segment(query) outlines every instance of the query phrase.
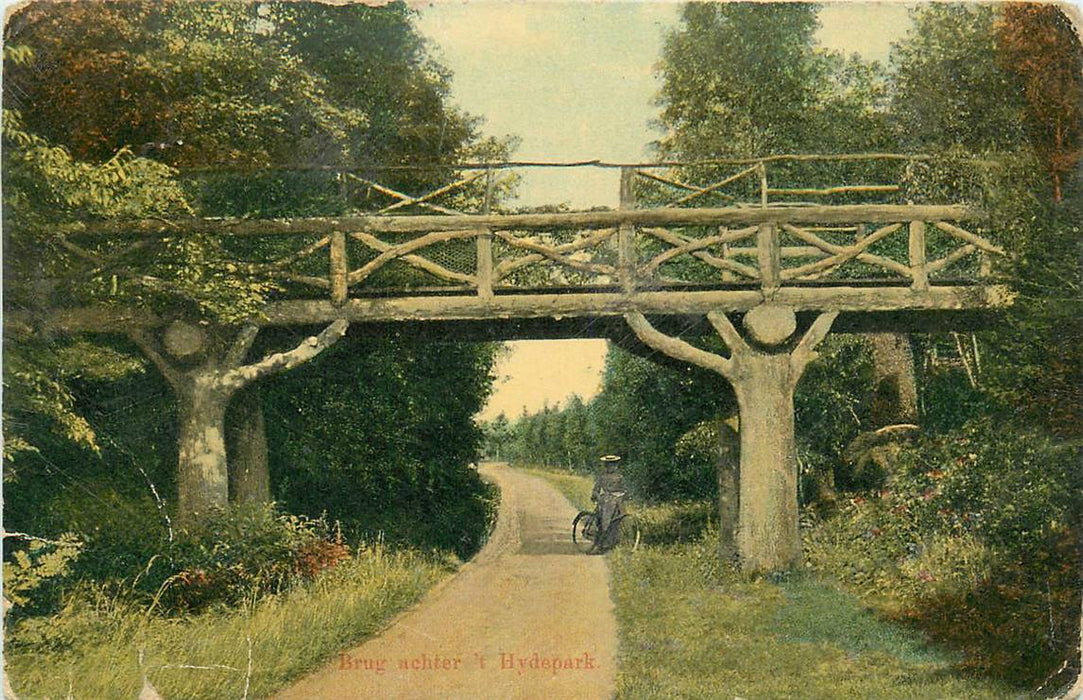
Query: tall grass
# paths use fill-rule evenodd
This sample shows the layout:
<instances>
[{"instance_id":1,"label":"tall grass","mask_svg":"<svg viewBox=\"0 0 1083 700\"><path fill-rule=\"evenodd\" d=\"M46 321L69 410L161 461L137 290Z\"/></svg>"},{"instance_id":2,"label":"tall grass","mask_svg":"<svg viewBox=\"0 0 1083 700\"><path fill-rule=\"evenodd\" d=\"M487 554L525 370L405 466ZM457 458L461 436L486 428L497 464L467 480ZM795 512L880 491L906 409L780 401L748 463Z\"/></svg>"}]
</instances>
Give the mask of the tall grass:
<instances>
[{"instance_id":1,"label":"tall grass","mask_svg":"<svg viewBox=\"0 0 1083 700\"><path fill-rule=\"evenodd\" d=\"M381 545L362 547L355 557L322 575L310 584L281 595L250 602L238 611L217 611L186 618L168 619L149 617L140 608L103 595L78 597L58 617L37 623L41 628L14 629L11 645L6 648L7 668L19 698L73 697L131 699L139 694L144 675L165 698L223 699L247 697L264 697L323 664L339 651L377 632L397 613L410 605L453 568L451 562L409 551L394 552Z\"/></svg>"}]
</instances>

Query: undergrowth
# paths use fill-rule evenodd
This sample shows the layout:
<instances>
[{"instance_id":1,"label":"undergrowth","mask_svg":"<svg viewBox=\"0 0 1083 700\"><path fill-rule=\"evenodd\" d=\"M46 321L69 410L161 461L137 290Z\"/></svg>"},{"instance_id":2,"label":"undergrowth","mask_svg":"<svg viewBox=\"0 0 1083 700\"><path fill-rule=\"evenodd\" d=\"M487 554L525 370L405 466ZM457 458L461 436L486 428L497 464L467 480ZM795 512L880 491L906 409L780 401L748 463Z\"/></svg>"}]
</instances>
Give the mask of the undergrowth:
<instances>
[{"instance_id":1,"label":"undergrowth","mask_svg":"<svg viewBox=\"0 0 1083 700\"><path fill-rule=\"evenodd\" d=\"M138 696L144 675L165 698L203 698L242 697L247 686L249 697L263 697L320 666L336 653L379 631L391 617L414 602L455 566L447 557L392 550L381 544L363 546L336 566L322 571L310 582L277 595L255 594L234 610L215 608L202 613L168 617L151 614L145 604L118 596L108 589L84 587L69 596L60 612L47 618L29 618L8 629L5 653L8 670L18 697L52 697L129 698Z\"/></svg>"}]
</instances>

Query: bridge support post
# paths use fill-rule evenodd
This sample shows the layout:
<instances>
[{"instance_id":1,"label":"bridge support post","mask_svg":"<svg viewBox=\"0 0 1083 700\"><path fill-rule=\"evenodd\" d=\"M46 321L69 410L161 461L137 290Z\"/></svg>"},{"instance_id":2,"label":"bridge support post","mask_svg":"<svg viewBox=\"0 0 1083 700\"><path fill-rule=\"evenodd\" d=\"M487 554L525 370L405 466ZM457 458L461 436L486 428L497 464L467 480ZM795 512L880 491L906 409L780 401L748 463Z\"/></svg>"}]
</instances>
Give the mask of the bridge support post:
<instances>
[{"instance_id":1,"label":"bridge support post","mask_svg":"<svg viewBox=\"0 0 1083 700\"><path fill-rule=\"evenodd\" d=\"M799 565L801 557L798 509L797 468L795 453L793 389L795 382L787 353L773 354L754 352L743 356L743 371L732 381L738 402L740 421L740 468L737 543L740 566L745 571L753 572L786 570Z\"/></svg>"},{"instance_id":2,"label":"bridge support post","mask_svg":"<svg viewBox=\"0 0 1083 700\"><path fill-rule=\"evenodd\" d=\"M226 328L216 328L206 350L197 355L195 367L184 368L168 358L157 334L141 328L130 330L129 336L160 371L175 393L178 405L177 520L181 526L190 525L210 511L229 508L229 476L226 440L226 412L232 396L267 375L293 368L313 358L335 343L345 334L348 324L346 320L335 320L316 336L308 337L291 350L271 354L252 364L242 364L259 331L255 325L245 325L231 340Z\"/></svg>"},{"instance_id":3,"label":"bridge support post","mask_svg":"<svg viewBox=\"0 0 1083 700\"><path fill-rule=\"evenodd\" d=\"M628 323L643 343L672 357L696 364L721 374L734 386L740 413L740 477L737 543L739 562L743 571L754 573L788 570L801 564L801 550L798 517L797 469L794 435L793 391L807 364L817 357L816 348L829 331L838 312L821 313L795 344L788 342L796 331L796 318L791 308L766 303L747 313L744 324L752 343L745 340L724 313L712 310L707 317L730 351L728 359L657 331L640 312L625 315Z\"/></svg>"}]
</instances>

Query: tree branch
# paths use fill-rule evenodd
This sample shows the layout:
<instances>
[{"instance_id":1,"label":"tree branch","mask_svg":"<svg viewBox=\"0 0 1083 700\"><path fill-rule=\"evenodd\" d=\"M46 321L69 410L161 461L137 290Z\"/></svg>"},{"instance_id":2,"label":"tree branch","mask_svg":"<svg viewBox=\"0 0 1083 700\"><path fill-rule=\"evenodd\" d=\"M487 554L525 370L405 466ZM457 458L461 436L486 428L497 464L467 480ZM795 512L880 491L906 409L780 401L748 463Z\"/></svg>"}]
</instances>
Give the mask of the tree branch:
<instances>
[{"instance_id":1,"label":"tree branch","mask_svg":"<svg viewBox=\"0 0 1083 700\"><path fill-rule=\"evenodd\" d=\"M255 363L231 369L221 375L219 382L223 386L239 389L261 378L279 371L291 369L315 357L338 341L345 333L350 324L344 318L331 323L317 336L308 337L292 350L282 353L274 353Z\"/></svg>"},{"instance_id":2,"label":"tree branch","mask_svg":"<svg viewBox=\"0 0 1083 700\"><path fill-rule=\"evenodd\" d=\"M656 350L676 359L683 360L707 369L712 370L728 378L732 375L732 361L722 357L698 348L682 340L665 335L656 329L648 322L643 314L638 312L625 314L625 320L643 343Z\"/></svg>"},{"instance_id":3,"label":"tree branch","mask_svg":"<svg viewBox=\"0 0 1083 700\"><path fill-rule=\"evenodd\" d=\"M818 354L815 349L824 339L829 332L832 325L839 312L833 311L820 314L813 323L797 345L790 357L791 375L795 383L800 377L808 363L817 358Z\"/></svg>"},{"instance_id":4,"label":"tree branch","mask_svg":"<svg viewBox=\"0 0 1083 700\"><path fill-rule=\"evenodd\" d=\"M245 324L237 335L225 356L224 361L225 367L230 368L236 368L244 359L259 332L259 327L253 324Z\"/></svg>"},{"instance_id":5,"label":"tree branch","mask_svg":"<svg viewBox=\"0 0 1083 700\"><path fill-rule=\"evenodd\" d=\"M748 351L749 347L734 326L726 314L720 311L714 310L708 312L707 317L711 324L727 346L731 353L731 356L739 353Z\"/></svg>"},{"instance_id":6,"label":"tree branch","mask_svg":"<svg viewBox=\"0 0 1083 700\"><path fill-rule=\"evenodd\" d=\"M127 335L139 348L144 355L152 362L174 390L178 390L183 380L183 373L167 360L161 352L157 341L147 329L137 327L128 330Z\"/></svg>"}]
</instances>

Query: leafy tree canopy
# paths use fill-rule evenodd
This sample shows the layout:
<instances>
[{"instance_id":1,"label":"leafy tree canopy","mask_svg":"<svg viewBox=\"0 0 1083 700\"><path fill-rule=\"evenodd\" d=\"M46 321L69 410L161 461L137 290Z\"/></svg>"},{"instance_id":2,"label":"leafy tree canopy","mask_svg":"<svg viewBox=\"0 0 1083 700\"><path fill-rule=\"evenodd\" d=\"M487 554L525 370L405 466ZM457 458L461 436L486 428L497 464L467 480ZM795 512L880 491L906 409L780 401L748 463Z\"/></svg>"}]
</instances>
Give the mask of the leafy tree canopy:
<instances>
[{"instance_id":1,"label":"leafy tree canopy","mask_svg":"<svg viewBox=\"0 0 1083 700\"><path fill-rule=\"evenodd\" d=\"M663 83L657 101L661 109L659 124L666 132L656 146L662 156L687 160L793 152L850 152L866 148L884 135L873 108L881 101L883 87L878 67L819 48L813 35L818 26L816 5L801 3L688 3L682 10L680 25L666 37L659 68Z\"/></svg>"}]
</instances>

